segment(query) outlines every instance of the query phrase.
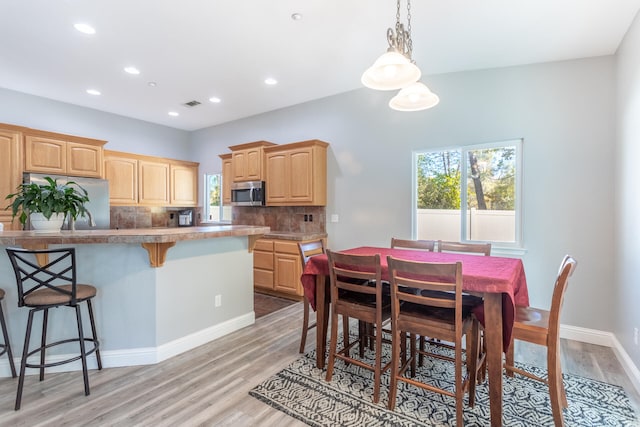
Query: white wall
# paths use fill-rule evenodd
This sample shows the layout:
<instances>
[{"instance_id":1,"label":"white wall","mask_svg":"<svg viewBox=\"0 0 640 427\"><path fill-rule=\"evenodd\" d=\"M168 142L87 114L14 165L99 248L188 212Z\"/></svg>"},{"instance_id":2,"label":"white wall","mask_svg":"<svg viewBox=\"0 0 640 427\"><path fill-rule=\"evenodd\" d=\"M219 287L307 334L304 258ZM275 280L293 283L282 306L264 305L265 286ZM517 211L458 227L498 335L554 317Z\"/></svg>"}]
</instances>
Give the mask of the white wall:
<instances>
[{"instance_id":1,"label":"white wall","mask_svg":"<svg viewBox=\"0 0 640 427\"><path fill-rule=\"evenodd\" d=\"M610 315L615 318L614 331L619 341L636 365L640 367L640 347L633 342L633 327L640 327L640 311L638 307L640 300L640 263L638 259L640 252L640 225L638 221L640 209L640 198L638 192L638 174L640 155L640 15L637 15L617 54L617 116L618 146L615 182L616 196L616 240L614 263L616 274L613 287L607 284L614 296L611 306L602 306L599 311Z\"/></svg>"},{"instance_id":2,"label":"white wall","mask_svg":"<svg viewBox=\"0 0 640 427\"><path fill-rule=\"evenodd\" d=\"M362 245L388 245L391 236L411 237L411 150L524 138L524 242L527 252L523 257L532 305L548 307L557 267L565 253L570 253L580 262L567 295L562 321L566 324L605 331L613 331L614 315L602 307L613 307L613 150L615 139L615 57L601 57L590 59L430 76L422 80L441 97L441 103L433 109L414 113L393 112L385 105L393 94L363 88L342 94L192 133L192 156L201 159L203 170L220 171L220 161L214 154L225 152L228 145L264 139L278 144L316 138L329 142L327 215L339 214L340 223L327 222L330 248L339 249Z\"/></svg>"},{"instance_id":3,"label":"white wall","mask_svg":"<svg viewBox=\"0 0 640 427\"><path fill-rule=\"evenodd\" d=\"M98 139L107 141L106 149L172 158L183 160L191 160L188 156L188 132L78 106L0 88L0 123L19 125L42 130Z\"/></svg>"}]
</instances>

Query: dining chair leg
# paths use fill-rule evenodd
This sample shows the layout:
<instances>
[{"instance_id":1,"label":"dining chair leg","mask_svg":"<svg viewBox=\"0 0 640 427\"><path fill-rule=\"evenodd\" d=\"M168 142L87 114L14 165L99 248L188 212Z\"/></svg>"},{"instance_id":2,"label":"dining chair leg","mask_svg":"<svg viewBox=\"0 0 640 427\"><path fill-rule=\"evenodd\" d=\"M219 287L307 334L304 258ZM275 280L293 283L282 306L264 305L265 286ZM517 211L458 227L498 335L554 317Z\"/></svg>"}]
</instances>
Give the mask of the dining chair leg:
<instances>
[{"instance_id":1,"label":"dining chair leg","mask_svg":"<svg viewBox=\"0 0 640 427\"><path fill-rule=\"evenodd\" d=\"M395 326L392 326L392 337L391 341L392 347L392 355L390 375L390 379L388 405L389 410L394 410L395 408L397 391L397 382L399 366L399 362L401 351L400 333Z\"/></svg>"},{"instance_id":2,"label":"dining chair leg","mask_svg":"<svg viewBox=\"0 0 640 427\"><path fill-rule=\"evenodd\" d=\"M349 327L349 323L350 321L348 316L344 315L342 316L343 338L343 344L345 351L345 355L350 358L350 349L349 349L351 337L350 338Z\"/></svg>"},{"instance_id":3,"label":"dining chair leg","mask_svg":"<svg viewBox=\"0 0 640 427\"><path fill-rule=\"evenodd\" d=\"M337 348L337 342L338 320L338 316L334 310L332 313L330 337L330 344L329 357L326 376L326 381L331 381L335 362L335 355Z\"/></svg>"},{"instance_id":4,"label":"dining chair leg","mask_svg":"<svg viewBox=\"0 0 640 427\"><path fill-rule=\"evenodd\" d=\"M456 426L463 426L463 400L464 392L463 388L462 367L462 363L455 363L455 387L456 409ZM455 342L455 357L458 362L462 359L462 351L461 342Z\"/></svg>"},{"instance_id":5,"label":"dining chair leg","mask_svg":"<svg viewBox=\"0 0 640 427\"><path fill-rule=\"evenodd\" d=\"M419 347L421 352L425 352L426 348L425 345L426 341L424 336L420 336L419 339ZM420 352L418 355L418 366L422 367L424 362L424 355Z\"/></svg>"},{"instance_id":6,"label":"dining chair leg","mask_svg":"<svg viewBox=\"0 0 640 427\"><path fill-rule=\"evenodd\" d=\"M563 391L562 376L559 359L558 356L557 351L551 351L552 349L548 348L547 360L548 376L548 384L552 411L555 427L564 426L562 410L563 408L562 395Z\"/></svg>"},{"instance_id":7,"label":"dining chair leg","mask_svg":"<svg viewBox=\"0 0 640 427\"><path fill-rule=\"evenodd\" d=\"M508 367L513 367L514 365L514 349L515 343L513 337L510 342L508 350L506 351L505 360L505 365ZM514 372L509 369L506 369L506 375L510 377L514 377Z\"/></svg>"},{"instance_id":8,"label":"dining chair leg","mask_svg":"<svg viewBox=\"0 0 640 427\"><path fill-rule=\"evenodd\" d=\"M309 326L309 316L310 308L309 310L310 305L308 299L304 296L303 305L303 321L301 338L300 342L299 353L304 353L306 345L307 334Z\"/></svg>"},{"instance_id":9,"label":"dining chair leg","mask_svg":"<svg viewBox=\"0 0 640 427\"><path fill-rule=\"evenodd\" d=\"M375 360L374 383L374 390L373 403L377 404L379 402L380 394L381 383L382 367L382 335L381 326L375 329ZM379 321L378 323L380 324L383 322Z\"/></svg>"},{"instance_id":10,"label":"dining chair leg","mask_svg":"<svg viewBox=\"0 0 640 427\"><path fill-rule=\"evenodd\" d=\"M417 350L416 341L419 340L415 334L409 334L409 343L410 351L409 349L410 359L410 376L415 378L416 370L416 359L415 355ZM419 353L419 357L423 357L423 354ZM418 338L421 339L425 339L422 337Z\"/></svg>"},{"instance_id":11,"label":"dining chair leg","mask_svg":"<svg viewBox=\"0 0 640 427\"><path fill-rule=\"evenodd\" d=\"M468 340L469 346L467 349L466 359L467 371L469 377L468 380L469 407L474 407L475 401L475 395L478 372L478 363L480 347L479 336L479 322L474 319L471 332L467 334L471 338Z\"/></svg>"},{"instance_id":12,"label":"dining chair leg","mask_svg":"<svg viewBox=\"0 0 640 427\"><path fill-rule=\"evenodd\" d=\"M2 331L3 336L4 344L9 361L9 363L13 379L17 377L16 370L10 343L6 324L1 304L1 299L0 301L0 320Z\"/></svg>"}]
</instances>

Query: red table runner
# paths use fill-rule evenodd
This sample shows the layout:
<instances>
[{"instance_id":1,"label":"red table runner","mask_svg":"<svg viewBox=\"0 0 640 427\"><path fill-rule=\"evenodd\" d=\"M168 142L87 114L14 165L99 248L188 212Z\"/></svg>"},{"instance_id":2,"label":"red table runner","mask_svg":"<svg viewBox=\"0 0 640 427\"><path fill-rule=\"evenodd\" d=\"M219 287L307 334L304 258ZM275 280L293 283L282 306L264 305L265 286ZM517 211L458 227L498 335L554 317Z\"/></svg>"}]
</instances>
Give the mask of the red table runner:
<instances>
[{"instance_id":1,"label":"red table runner","mask_svg":"<svg viewBox=\"0 0 640 427\"><path fill-rule=\"evenodd\" d=\"M380 254L383 280L388 280L387 256L408 260L427 262L441 262L446 263L462 261L463 291L483 293L503 293L503 333L504 349L508 348L514 318L515 306L529 306L529 300L526 279L521 259L490 256L482 256L453 253L444 253L414 250L368 247L359 247L342 251L349 254L364 255ZM315 311L315 277L318 275L329 276L329 271L327 255L316 255L309 259L301 277L305 295ZM482 306L474 312L484 326L484 311Z\"/></svg>"}]
</instances>

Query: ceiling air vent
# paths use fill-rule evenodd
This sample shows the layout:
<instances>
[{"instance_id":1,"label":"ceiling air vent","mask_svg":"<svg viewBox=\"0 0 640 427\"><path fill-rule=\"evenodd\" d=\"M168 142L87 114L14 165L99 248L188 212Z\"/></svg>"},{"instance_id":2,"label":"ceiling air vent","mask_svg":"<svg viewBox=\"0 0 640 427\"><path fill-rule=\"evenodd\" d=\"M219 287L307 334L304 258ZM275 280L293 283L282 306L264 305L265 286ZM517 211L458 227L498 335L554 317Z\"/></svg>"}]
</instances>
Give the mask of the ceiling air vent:
<instances>
[{"instance_id":1,"label":"ceiling air vent","mask_svg":"<svg viewBox=\"0 0 640 427\"><path fill-rule=\"evenodd\" d=\"M185 107L189 107L189 108L197 106L201 104L201 102L194 100L187 102L183 104Z\"/></svg>"}]
</instances>

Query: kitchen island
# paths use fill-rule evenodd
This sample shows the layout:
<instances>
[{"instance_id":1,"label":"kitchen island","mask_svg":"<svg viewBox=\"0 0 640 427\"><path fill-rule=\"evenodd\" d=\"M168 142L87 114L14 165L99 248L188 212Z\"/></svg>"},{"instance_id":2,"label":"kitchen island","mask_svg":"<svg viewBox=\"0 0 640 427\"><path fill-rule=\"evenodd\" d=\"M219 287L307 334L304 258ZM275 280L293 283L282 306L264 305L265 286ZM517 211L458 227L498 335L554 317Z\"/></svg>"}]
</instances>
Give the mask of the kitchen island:
<instances>
[{"instance_id":1,"label":"kitchen island","mask_svg":"<svg viewBox=\"0 0 640 427\"><path fill-rule=\"evenodd\" d=\"M78 281L95 285L98 291L94 305L104 367L113 367L156 363L254 323L253 301L252 248L256 240L269 231L269 227L224 225L224 226L107 230L65 231L57 233L37 233L30 231L0 231L0 285L6 292L4 305L14 357L20 357L26 325L27 309L17 308L17 294L14 274L4 249L11 246L36 248L41 247L75 247L77 253ZM74 320L63 316L73 316L72 310L56 310L50 314L48 334L59 337L72 335ZM0 360L0 376L10 376L6 357ZM79 364L62 365L59 369L79 369ZM52 349L51 358L63 358L64 354L54 354ZM89 358L89 363L95 363L95 358Z\"/></svg>"}]
</instances>

